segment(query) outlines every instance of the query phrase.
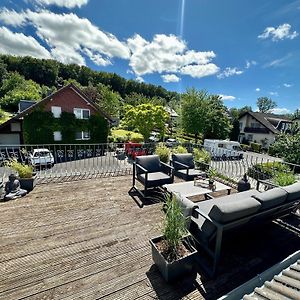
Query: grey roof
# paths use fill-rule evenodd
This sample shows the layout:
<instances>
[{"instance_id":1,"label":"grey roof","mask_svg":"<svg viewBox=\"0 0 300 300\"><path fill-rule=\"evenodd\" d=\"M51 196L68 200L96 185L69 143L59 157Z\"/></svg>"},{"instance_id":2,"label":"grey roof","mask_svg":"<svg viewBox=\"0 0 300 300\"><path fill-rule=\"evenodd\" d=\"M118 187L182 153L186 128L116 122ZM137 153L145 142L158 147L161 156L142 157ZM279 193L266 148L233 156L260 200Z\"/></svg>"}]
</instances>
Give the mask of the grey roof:
<instances>
[{"instance_id":1,"label":"grey roof","mask_svg":"<svg viewBox=\"0 0 300 300\"><path fill-rule=\"evenodd\" d=\"M275 275L271 281L266 281L262 287L255 288L254 292L250 295L245 295L242 300L266 299L300 299L300 260L290 266L286 269L282 271L279 275Z\"/></svg>"},{"instance_id":2,"label":"grey roof","mask_svg":"<svg viewBox=\"0 0 300 300\"><path fill-rule=\"evenodd\" d=\"M292 123L292 120L291 120L286 117L282 115L278 115L270 113L253 112L249 111L241 115L240 118L247 114L251 115L254 118L265 127L271 131L272 132L276 134L280 132L281 123Z\"/></svg>"}]
</instances>

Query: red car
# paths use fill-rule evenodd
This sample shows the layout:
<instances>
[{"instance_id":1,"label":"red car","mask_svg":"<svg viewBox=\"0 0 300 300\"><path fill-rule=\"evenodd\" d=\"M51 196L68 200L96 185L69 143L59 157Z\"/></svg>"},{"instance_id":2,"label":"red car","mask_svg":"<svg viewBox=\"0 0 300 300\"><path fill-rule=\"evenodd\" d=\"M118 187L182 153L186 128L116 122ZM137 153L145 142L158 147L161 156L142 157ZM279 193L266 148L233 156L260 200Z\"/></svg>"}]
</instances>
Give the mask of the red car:
<instances>
[{"instance_id":1,"label":"red car","mask_svg":"<svg viewBox=\"0 0 300 300\"><path fill-rule=\"evenodd\" d=\"M136 156L142 156L147 155L147 151L144 147L143 149L143 145L139 143L130 142L126 142L128 143L125 143L125 153L126 155L134 160L135 160Z\"/></svg>"}]
</instances>

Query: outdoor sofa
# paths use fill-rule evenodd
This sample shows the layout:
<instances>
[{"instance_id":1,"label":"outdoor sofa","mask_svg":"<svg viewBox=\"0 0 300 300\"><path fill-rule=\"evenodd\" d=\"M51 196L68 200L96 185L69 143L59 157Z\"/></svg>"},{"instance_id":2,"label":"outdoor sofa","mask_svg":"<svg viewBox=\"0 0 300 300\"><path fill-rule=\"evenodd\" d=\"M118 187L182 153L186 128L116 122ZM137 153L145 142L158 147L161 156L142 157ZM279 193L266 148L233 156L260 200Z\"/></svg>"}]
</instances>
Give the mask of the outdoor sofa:
<instances>
[{"instance_id":1,"label":"outdoor sofa","mask_svg":"<svg viewBox=\"0 0 300 300\"><path fill-rule=\"evenodd\" d=\"M183 214L189 219L189 230L200 247L206 251L213 261L212 267L204 266L209 275L214 276L216 272L220 256L223 234L233 230L237 230L246 225L252 227L256 225L282 217L296 210L300 204L300 183L296 183L289 186L283 187L279 187L263 192L259 192L256 190L251 190L222 197L196 203L188 199L177 194L175 199L180 203L183 210Z\"/></svg>"},{"instance_id":2,"label":"outdoor sofa","mask_svg":"<svg viewBox=\"0 0 300 300\"><path fill-rule=\"evenodd\" d=\"M206 176L206 172L196 169L195 168L195 164L193 156L191 153L186 153L182 154L172 154L172 158L170 162L174 169L174 175L185 180L186 181L190 181L194 179L194 177L199 176L199 175Z\"/></svg>"}]
</instances>

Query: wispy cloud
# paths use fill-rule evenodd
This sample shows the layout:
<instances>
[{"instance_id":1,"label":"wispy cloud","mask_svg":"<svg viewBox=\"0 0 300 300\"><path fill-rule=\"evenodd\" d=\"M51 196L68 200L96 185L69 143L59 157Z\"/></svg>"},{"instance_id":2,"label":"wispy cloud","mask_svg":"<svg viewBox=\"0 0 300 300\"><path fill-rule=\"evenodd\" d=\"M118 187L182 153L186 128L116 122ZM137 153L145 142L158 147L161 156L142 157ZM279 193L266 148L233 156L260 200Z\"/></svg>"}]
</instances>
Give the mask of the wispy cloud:
<instances>
[{"instance_id":1,"label":"wispy cloud","mask_svg":"<svg viewBox=\"0 0 300 300\"><path fill-rule=\"evenodd\" d=\"M291 31L291 25L286 23L285 24L279 25L277 28L273 27L269 27L265 28L264 32L257 37L260 39L266 39L271 38L273 42L274 41L277 41L285 39L291 39L291 40L297 37L298 35L299 34L295 31Z\"/></svg>"},{"instance_id":2,"label":"wispy cloud","mask_svg":"<svg viewBox=\"0 0 300 300\"><path fill-rule=\"evenodd\" d=\"M225 70L217 75L217 78L221 79L232 76L236 75L240 75L245 71L239 70L239 69L235 67L231 68L232 67L227 67Z\"/></svg>"},{"instance_id":3,"label":"wispy cloud","mask_svg":"<svg viewBox=\"0 0 300 300\"><path fill-rule=\"evenodd\" d=\"M256 92L260 92L262 90L260 88L256 88L255 90Z\"/></svg>"},{"instance_id":4,"label":"wispy cloud","mask_svg":"<svg viewBox=\"0 0 300 300\"><path fill-rule=\"evenodd\" d=\"M252 66L258 65L256 64L258 63L254 60L250 60L252 61L249 60L246 60L246 64L245 68L248 69Z\"/></svg>"},{"instance_id":5,"label":"wispy cloud","mask_svg":"<svg viewBox=\"0 0 300 300\"><path fill-rule=\"evenodd\" d=\"M268 93L272 96L278 96L278 92L274 92L272 91Z\"/></svg>"},{"instance_id":6,"label":"wispy cloud","mask_svg":"<svg viewBox=\"0 0 300 300\"><path fill-rule=\"evenodd\" d=\"M292 84L284 83L283 86L287 88L293 87L292 86Z\"/></svg>"},{"instance_id":7,"label":"wispy cloud","mask_svg":"<svg viewBox=\"0 0 300 300\"><path fill-rule=\"evenodd\" d=\"M236 99L236 97L231 95L227 95L219 94L219 95L223 101L224 100L232 101Z\"/></svg>"},{"instance_id":8,"label":"wispy cloud","mask_svg":"<svg viewBox=\"0 0 300 300\"><path fill-rule=\"evenodd\" d=\"M277 59L274 60L263 65L264 68L275 67L284 66L287 62L292 56L292 54L290 53L281 58Z\"/></svg>"},{"instance_id":9,"label":"wispy cloud","mask_svg":"<svg viewBox=\"0 0 300 300\"><path fill-rule=\"evenodd\" d=\"M282 108L278 107L279 108L275 108L271 110L272 113L277 114L288 114L292 112L290 110L286 108Z\"/></svg>"},{"instance_id":10,"label":"wispy cloud","mask_svg":"<svg viewBox=\"0 0 300 300\"><path fill-rule=\"evenodd\" d=\"M162 78L164 82L168 83L173 82L179 82L180 80L180 78L174 74L165 74L167 75L162 75L161 78Z\"/></svg>"}]
</instances>

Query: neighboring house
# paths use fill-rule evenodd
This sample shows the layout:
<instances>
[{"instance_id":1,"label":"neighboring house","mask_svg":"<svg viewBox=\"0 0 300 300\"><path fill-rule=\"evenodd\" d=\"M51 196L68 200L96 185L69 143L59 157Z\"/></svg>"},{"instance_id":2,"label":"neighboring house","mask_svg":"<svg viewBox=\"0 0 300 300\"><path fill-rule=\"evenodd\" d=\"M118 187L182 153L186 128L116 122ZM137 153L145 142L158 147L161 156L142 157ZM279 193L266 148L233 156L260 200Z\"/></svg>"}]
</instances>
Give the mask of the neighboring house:
<instances>
[{"instance_id":1,"label":"neighboring house","mask_svg":"<svg viewBox=\"0 0 300 300\"><path fill-rule=\"evenodd\" d=\"M19 113L9 120L0 125L0 144L5 145L24 144L24 119L35 111L52 112L54 119L60 119L62 112L73 113L77 119L88 120L93 115L99 115L103 117L105 126L113 120L102 111L90 100L87 97L84 93L73 84L65 86L38 102L23 101L19 107ZM78 129L75 134L74 138L74 142L89 141L91 137L89 131ZM62 142L62 132L59 130L53 130L53 139L48 143L58 143ZM39 124L41 127L46 124Z\"/></svg>"},{"instance_id":2,"label":"neighboring house","mask_svg":"<svg viewBox=\"0 0 300 300\"><path fill-rule=\"evenodd\" d=\"M240 143L251 142L255 142L261 144L263 148L267 148L275 141L275 137L281 132L288 132L290 129L292 124L292 120L280 115L270 114L272 113L249 112L245 112L240 116L239 120L240 128L239 141Z\"/></svg>"}]
</instances>

